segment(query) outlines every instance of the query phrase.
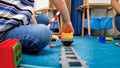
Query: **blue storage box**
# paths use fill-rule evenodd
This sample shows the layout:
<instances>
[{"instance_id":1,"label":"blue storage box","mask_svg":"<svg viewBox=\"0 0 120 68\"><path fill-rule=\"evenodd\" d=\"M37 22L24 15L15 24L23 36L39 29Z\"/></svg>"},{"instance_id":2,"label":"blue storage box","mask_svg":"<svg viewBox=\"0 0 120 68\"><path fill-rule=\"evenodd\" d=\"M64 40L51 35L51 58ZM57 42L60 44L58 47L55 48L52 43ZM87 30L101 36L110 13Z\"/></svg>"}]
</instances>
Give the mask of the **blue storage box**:
<instances>
[{"instance_id":1,"label":"blue storage box","mask_svg":"<svg viewBox=\"0 0 120 68\"><path fill-rule=\"evenodd\" d=\"M91 18L90 19L90 24L91 30L98 30L111 29L113 28L112 23L112 18L108 17L110 18L104 17L99 18L95 17L97 18L93 17ZM88 21L86 18L84 21L84 28L88 28L88 23L87 25Z\"/></svg>"},{"instance_id":2,"label":"blue storage box","mask_svg":"<svg viewBox=\"0 0 120 68\"><path fill-rule=\"evenodd\" d=\"M102 17L104 18L100 18L100 28L101 30L106 29L112 29L113 28L112 19L113 18L108 18Z\"/></svg>"}]
</instances>

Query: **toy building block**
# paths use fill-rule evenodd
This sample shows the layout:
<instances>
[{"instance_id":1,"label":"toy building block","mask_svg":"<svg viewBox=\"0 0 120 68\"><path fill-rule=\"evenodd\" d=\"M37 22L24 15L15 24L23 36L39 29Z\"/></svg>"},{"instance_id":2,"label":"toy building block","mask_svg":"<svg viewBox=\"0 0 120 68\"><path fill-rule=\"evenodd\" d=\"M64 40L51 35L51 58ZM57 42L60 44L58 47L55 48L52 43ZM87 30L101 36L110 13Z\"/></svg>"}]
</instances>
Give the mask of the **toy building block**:
<instances>
[{"instance_id":1,"label":"toy building block","mask_svg":"<svg viewBox=\"0 0 120 68\"><path fill-rule=\"evenodd\" d=\"M22 55L21 44L18 39L8 39L0 43L0 55L1 53L0 60L0 68L17 68L18 64L19 65L22 58Z\"/></svg>"},{"instance_id":2,"label":"toy building block","mask_svg":"<svg viewBox=\"0 0 120 68\"><path fill-rule=\"evenodd\" d=\"M72 44L73 40L73 33L62 33L61 36L62 37L61 42L66 46L70 46Z\"/></svg>"},{"instance_id":3,"label":"toy building block","mask_svg":"<svg viewBox=\"0 0 120 68\"><path fill-rule=\"evenodd\" d=\"M106 37L105 40L108 41L113 41L113 38L111 37Z\"/></svg>"}]
</instances>

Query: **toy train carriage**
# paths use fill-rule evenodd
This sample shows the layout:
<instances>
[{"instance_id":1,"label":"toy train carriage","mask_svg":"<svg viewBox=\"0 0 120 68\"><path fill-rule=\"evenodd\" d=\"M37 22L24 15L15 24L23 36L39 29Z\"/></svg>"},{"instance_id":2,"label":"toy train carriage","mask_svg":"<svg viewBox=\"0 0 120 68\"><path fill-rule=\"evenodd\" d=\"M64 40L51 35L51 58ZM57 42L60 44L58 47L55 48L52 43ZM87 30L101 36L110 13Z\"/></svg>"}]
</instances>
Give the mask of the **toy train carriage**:
<instances>
[{"instance_id":1,"label":"toy train carriage","mask_svg":"<svg viewBox=\"0 0 120 68\"><path fill-rule=\"evenodd\" d=\"M17 68L17 67L20 63L22 56L21 44L18 39L8 39L6 40L1 43L0 44L0 55L1 53L0 60L0 68Z\"/></svg>"},{"instance_id":2,"label":"toy train carriage","mask_svg":"<svg viewBox=\"0 0 120 68\"><path fill-rule=\"evenodd\" d=\"M70 46L72 44L73 40L73 33L64 33L64 31L61 35L62 38L61 41L65 46Z\"/></svg>"}]
</instances>

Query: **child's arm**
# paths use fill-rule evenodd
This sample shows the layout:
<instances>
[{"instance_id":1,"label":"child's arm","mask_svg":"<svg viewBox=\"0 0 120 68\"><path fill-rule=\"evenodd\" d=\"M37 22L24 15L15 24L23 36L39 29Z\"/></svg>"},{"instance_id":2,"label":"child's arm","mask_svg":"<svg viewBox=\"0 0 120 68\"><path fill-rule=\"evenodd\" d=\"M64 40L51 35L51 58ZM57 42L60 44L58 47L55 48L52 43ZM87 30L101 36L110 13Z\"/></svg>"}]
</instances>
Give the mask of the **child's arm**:
<instances>
[{"instance_id":1,"label":"child's arm","mask_svg":"<svg viewBox=\"0 0 120 68\"><path fill-rule=\"evenodd\" d=\"M111 4L116 11L116 12L120 14L120 6L118 2L118 0L111 0Z\"/></svg>"},{"instance_id":2,"label":"child's arm","mask_svg":"<svg viewBox=\"0 0 120 68\"><path fill-rule=\"evenodd\" d=\"M63 22L62 23L63 26L62 27L61 32L67 32L68 33L73 32L74 33L73 27L71 23L70 17L67 6L66 5L64 0L50 0L55 6L57 9L62 9L61 15L62 15Z\"/></svg>"}]
</instances>

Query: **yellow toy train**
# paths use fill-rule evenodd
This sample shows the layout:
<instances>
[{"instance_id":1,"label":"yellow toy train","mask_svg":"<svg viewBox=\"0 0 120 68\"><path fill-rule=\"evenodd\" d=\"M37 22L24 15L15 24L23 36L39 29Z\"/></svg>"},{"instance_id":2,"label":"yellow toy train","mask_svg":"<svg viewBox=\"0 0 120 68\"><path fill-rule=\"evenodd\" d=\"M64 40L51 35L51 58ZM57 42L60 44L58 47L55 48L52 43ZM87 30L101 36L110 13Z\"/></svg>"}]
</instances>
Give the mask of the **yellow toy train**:
<instances>
[{"instance_id":1,"label":"yellow toy train","mask_svg":"<svg viewBox=\"0 0 120 68\"><path fill-rule=\"evenodd\" d=\"M61 35L61 42L66 46L70 46L72 44L73 40L73 33L64 33L64 31Z\"/></svg>"}]
</instances>

